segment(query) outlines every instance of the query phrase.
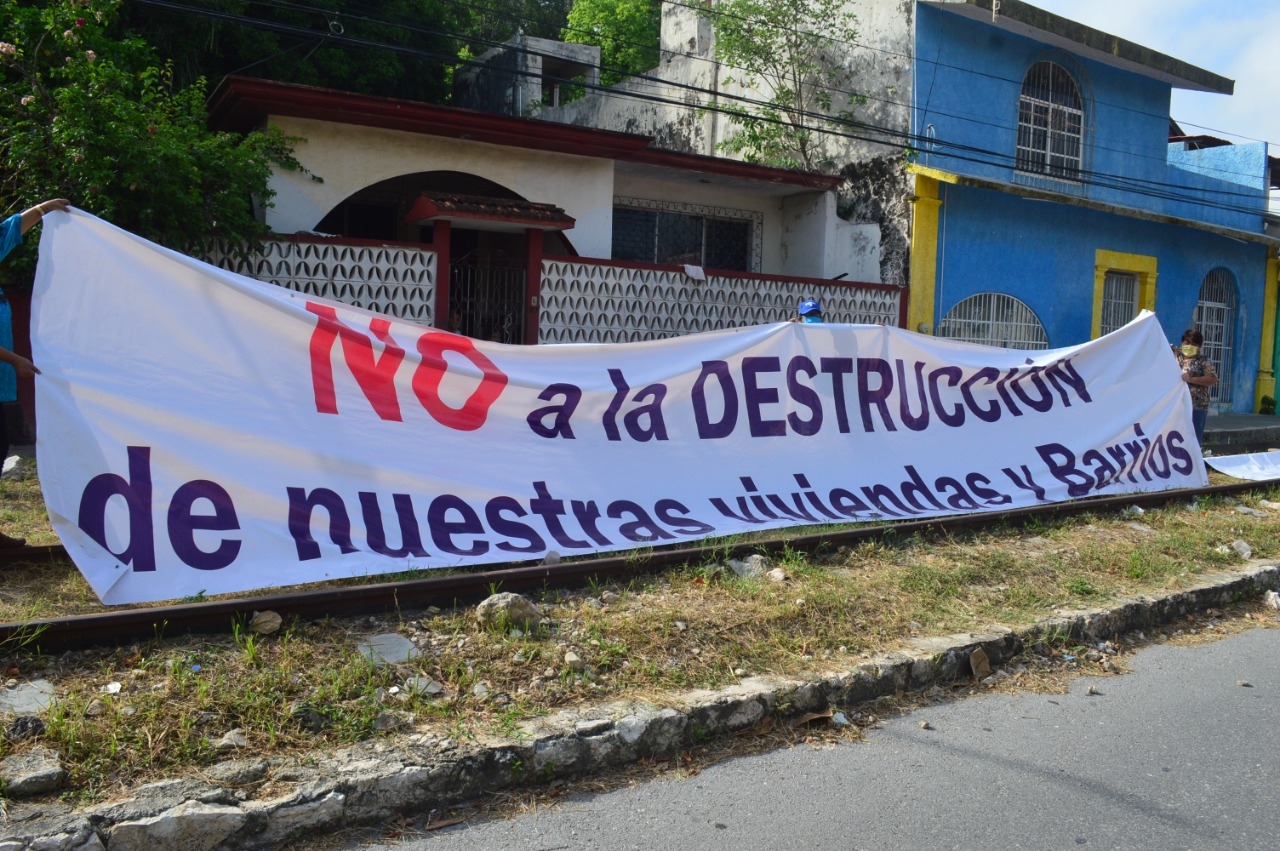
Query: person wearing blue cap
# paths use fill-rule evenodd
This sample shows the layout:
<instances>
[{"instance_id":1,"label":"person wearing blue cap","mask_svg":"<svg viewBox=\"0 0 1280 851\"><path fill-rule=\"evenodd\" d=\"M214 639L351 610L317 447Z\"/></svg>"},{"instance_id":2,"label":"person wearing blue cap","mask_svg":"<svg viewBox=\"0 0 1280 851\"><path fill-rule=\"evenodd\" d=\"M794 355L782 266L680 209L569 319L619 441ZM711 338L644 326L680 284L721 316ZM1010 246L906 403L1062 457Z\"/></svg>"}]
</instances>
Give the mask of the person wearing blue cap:
<instances>
[{"instance_id":1,"label":"person wearing blue cap","mask_svg":"<svg viewBox=\"0 0 1280 851\"><path fill-rule=\"evenodd\" d=\"M797 315L792 321L808 324L823 323L822 309L819 300L808 298L801 301L797 311Z\"/></svg>"}]
</instances>

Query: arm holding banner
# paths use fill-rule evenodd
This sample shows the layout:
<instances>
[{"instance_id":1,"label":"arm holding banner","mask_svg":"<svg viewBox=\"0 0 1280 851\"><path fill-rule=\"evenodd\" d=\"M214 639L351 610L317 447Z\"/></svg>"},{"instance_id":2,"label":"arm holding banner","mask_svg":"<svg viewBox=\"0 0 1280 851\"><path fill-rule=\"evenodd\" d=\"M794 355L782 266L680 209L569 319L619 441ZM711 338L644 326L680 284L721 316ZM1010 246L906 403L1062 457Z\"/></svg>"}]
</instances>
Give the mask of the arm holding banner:
<instances>
[{"instance_id":1,"label":"arm holding banner","mask_svg":"<svg viewBox=\"0 0 1280 851\"><path fill-rule=\"evenodd\" d=\"M70 202L61 198L47 200L10 217L0 224L0 259L4 258L21 242L24 235L49 212L58 211L66 211Z\"/></svg>"},{"instance_id":2,"label":"arm holding banner","mask_svg":"<svg viewBox=\"0 0 1280 851\"><path fill-rule=\"evenodd\" d=\"M40 374L40 370L36 367L32 361L4 347L0 347L0 362L8 363L14 368L19 378L30 378L35 375Z\"/></svg>"},{"instance_id":3,"label":"arm holding banner","mask_svg":"<svg viewBox=\"0 0 1280 851\"><path fill-rule=\"evenodd\" d=\"M44 201L10 217L0 224L0 259L4 258L22 241L22 237L48 213L56 211L65 212L69 206L69 200L56 198ZM0 361L13 366L19 378L29 378L41 372L30 360L5 348L0 347Z\"/></svg>"},{"instance_id":4,"label":"arm holding banner","mask_svg":"<svg viewBox=\"0 0 1280 851\"><path fill-rule=\"evenodd\" d=\"M49 212L59 211L65 212L70 204L66 199L56 198L42 202L8 218L0 224L0 261L22 242L23 236ZM0 346L0 362L11 364L19 378L30 378L41 372L30 359ZM26 542L24 538L17 538L0 533L0 548L11 548L23 546ZM0 420L0 454L7 455L9 446L7 430Z\"/></svg>"}]
</instances>

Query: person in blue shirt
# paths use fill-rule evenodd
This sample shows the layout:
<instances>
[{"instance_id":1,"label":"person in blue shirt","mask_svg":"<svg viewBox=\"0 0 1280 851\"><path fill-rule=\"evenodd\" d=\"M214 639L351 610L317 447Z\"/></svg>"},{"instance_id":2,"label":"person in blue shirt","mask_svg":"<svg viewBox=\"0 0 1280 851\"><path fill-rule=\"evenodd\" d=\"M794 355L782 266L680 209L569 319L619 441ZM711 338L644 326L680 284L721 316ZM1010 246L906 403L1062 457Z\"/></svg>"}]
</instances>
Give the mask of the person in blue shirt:
<instances>
[{"instance_id":1,"label":"person in blue shirt","mask_svg":"<svg viewBox=\"0 0 1280 851\"><path fill-rule=\"evenodd\" d=\"M48 213L67 210L69 203L66 199L50 199L11 216L0 223L0 260L4 259L22 240L24 235ZM11 365L19 378L29 378L41 372L30 360L0 345L0 362ZM8 455L9 443L7 424L4 417L0 417L0 465ZM24 546L26 542L24 538L16 538L0 533L0 548L10 548Z\"/></svg>"}]
</instances>

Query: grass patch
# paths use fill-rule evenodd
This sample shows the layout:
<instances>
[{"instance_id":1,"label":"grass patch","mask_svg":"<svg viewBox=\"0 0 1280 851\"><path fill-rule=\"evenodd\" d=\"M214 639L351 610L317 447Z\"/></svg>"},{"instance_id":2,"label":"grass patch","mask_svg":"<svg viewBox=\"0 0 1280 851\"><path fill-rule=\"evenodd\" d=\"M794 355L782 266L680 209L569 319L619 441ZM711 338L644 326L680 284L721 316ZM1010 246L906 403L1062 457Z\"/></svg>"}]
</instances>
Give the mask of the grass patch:
<instances>
[{"instance_id":1,"label":"grass patch","mask_svg":"<svg viewBox=\"0 0 1280 851\"><path fill-rule=\"evenodd\" d=\"M723 687L745 674L780 674L850 668L915 636L1025 626L1063 609L1103 605L1119 597L1186 586L1202 574L1241 563L1230 543L1243 538L1262 559L1280 553L1280 512L1252 518L1236 511L1234 501L1218 499L1157 509L1136 517L1120 513L1049 519L995 530L904 535L809 553L790 546L774 559L788 579L743 578L722 566L731 547L752 543L749 536L719 542L719 557L656 575L593 579L578 591L548 590L534 597L556 626L531 633L479 627L468 610L400 613L389 617L287 624L276 635L258 636L237 623L225 636L154 640L134 646L49 656L38 652L39 635L0 650L0 662L13 680L42 677L53 682L59 695L40 742L59 751L72 776L68 797L92 801L142 781L189 772L238 754L284 755L352 743L411 728L456 737L521 736L524 722L563 708L606 699L655 698L676 690ZM0 594L0 619L8 621L104 610L72 566L55 561L10 567ZM52 543L34 471L18 479L0 481L0 495L12 508L4 531ZM405 664L377 667L354 649L359 638L390 630L411 638L423 656ZM248 739L247 751L218 750L219 739L238 728ZM1280 498L1274 491L1241 499L1247 505ZM0 757L31 746L0 741ZM570 651L583 662L580 670L565 662Z\"/></svg>"}]
</instances>

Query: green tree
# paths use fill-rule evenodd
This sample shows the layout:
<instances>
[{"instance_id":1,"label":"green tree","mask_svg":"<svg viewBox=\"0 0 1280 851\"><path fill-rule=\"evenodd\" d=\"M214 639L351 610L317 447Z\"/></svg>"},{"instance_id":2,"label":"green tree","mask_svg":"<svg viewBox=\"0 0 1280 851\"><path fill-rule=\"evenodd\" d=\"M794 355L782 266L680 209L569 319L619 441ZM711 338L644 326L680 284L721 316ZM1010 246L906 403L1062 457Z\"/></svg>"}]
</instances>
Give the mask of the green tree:
<instances>
[{"instance_id":1,"label":"green tree","mask_svg":"<svg viewBox=\"0 0 1280 851\"><path fill-rule=\"evenodd\" d=\"M856 17L847 10L845 0L723 0L712 8L716 56L731 72L726 82L740 84L757 103L720 103L716 107L727 112L738 131L720 144L720 150L741 155L746 161L807 170L831 170L834 164L822 156L821 133L843 126L851 117L849 108L866 100L851 90L855 79L844 58L858 34Z\"/></svg>"},{"instance_id":2,"label":"green tree","mask_svg":"<svg viewBox=\"0 0 1280 851\"><path fill-rule=\"evenodd\" d=\"M661 28L661 0L574 0L568 15L568 25L561 36L564 41L595 45L601 48L601 81L603 85L612 85L627 77L651 70L659 64Z\"/></svg>"},{"instance_id":3,"label":"green tree","mask_svg":"<svg viewBox=\"0 0 1280 851\"><path fill-rule=\"evenodd\" d=\"M498 43L504 42L520 32L528 36L550 39L561 39L561 31L565 27L572 0L476 0L458 8L467 15L458 22L458 29L473 44L472 51L476 56Z\"/></svg>"},{"instance_id":4,"label":"green tree","mask_svg":"<svg viewBox=\"0 0 1280 851\"><path fill-rule=\"evenodd\" d=\"M305 3L253 3L248 0L185 0L182 10L137 3L123 5L121 27L137 33L174 64L175 81L183 86L203 77L214 82L231 73L363 93L440 103L447 97L447 66L465 41L455 33L471 14L470 7L438 0L311 0Z\"/></svg>"},{"instance_id":5,"label":"green tree","mask_svg":"<svg viewBox=\"0 0 1280 851\"><path fill-rule=\"evenodd\" d=\"M173 84L171 66L159 62L149 45L137 38L113 38L110 33L119 0L52 0L41 6L0 0L0 14L7 23L0 51L0 200L9 213L48 197L63 197L123 228L180 251L198 254L219 238L236 245L254 245L267 230L255 214L255 205L269 205L272 193L267 184L273 165L295 169L290 140L277 131L255 132L244 136L207 130L203 80L181 89ZM34 256L30 246L2 268L10 284L28 280Z\"/></svg>"}]
</instances>

